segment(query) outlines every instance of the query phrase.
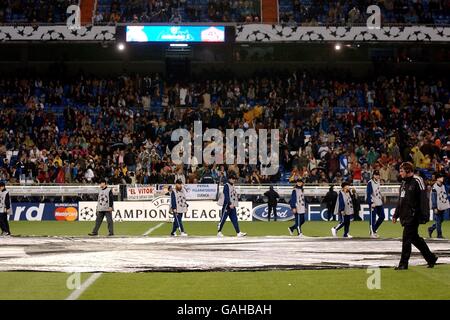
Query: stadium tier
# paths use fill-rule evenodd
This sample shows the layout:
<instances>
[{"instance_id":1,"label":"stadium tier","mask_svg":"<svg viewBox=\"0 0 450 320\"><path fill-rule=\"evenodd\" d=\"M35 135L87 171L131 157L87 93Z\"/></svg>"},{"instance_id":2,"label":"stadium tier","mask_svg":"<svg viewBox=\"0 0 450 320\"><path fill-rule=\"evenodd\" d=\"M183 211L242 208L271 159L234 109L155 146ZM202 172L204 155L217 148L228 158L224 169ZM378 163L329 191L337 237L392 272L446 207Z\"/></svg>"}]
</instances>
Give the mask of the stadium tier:
<instances>
[{"instance_id":1,"label":"stadium tier","mask_svg":"<svg viewBox=\"0 0 450 320\"><path fill-rule=\"evenodd\" d=\"M134 0L130 1L120 0L97 0L92 21L97 24L125 22L141 22L150 23L171 22L175 23L186 22L258 22L260 14L260 1L256 0L239 1L219 0L190 0L178 1L174 0L150 1ZM79 0L48 1L36 0L9 0L0 2L0 23L64 23L67 18L66 9L70 4L79 4Z\"/></svg>"},{"instance_id":2,"label":"stadium tier","mask_svg":"<svg viewBox=\"0 0 450 320\"><path fill-rule=\"evenodd\" d=\"M425 178L430 179L433 172L439 172L448 167L450 144L448 137L450 101L448 79L422 79L414 77L378 78L339 81L329 77L322 78L300 70L287 75L257 76L244 79L209 79L190 82L169 82L159 74L143 76L125 74L116 78L78 77L73 79L23 78L0 78L0 117L3 125L0 129L0 179L13 183L25 179L40 183L95 183L105 176L112 184L173 182L180 177L191 183L217 183L224 180L227 171L237 172L240 183L256 184L294 181L302 177L309 183L327 184L348 181L355 183L366 183L375 169L380 170L384 182L397 182L398 166L402 161L411 160ZM172 131L180 127L191 128L194 120L202 120L204 128L279 129L281 137L280 158L280 171L274 176L263 176L258 165L207 165L203 164L175 165L170 159L170 152L175 144L171 139Z\"/></svg>"},{"instance_id":3,"label":"stadium tier","mask_svg":"<svg viewBox=\"0 0 450 320\"><path fill-rule=\"evenodd\" d=\"M79 0L5 0L0 2L0 23L50 23L48 24L57 23L64 23L67 19L66 11L68 6L74 4L79 5Z\"/></svg>"},{"instance_id":4,"label":"stadium tier","mask_svg":"<svg viewBox=\"0 0 450 320\"><path fill-rule=\"evenodd\" d=\"M426 24L445 25L450 23L450 6L448 0L428 0L414 1L410 0L356 1L343 0L335 1L289 0L278 0L278 21L287 24L316 25L337 25L363 24L367 19L366 7L375 4L380 6L383 24ZM261 22L261 1L257 0L240 1L236 0L172 0L150 1L134 0L130 1L120 0L97 0L94 7L92 20L95 24L136 22L145 23L154 23L169 22L173 23L188 22ZM37 0L8 0L0 2L0 23L63 23L67 17L65 10L69 4L79 4L78 0L47 1Z\"/></svg>"},{"instance_id":5,"label":"stadium tier","mask_svg":"<svg viewBox=\"0 0 450 320\"><path fill-rule=\"evenodd\" d=\"M255 17L258 19L260 7L260 2L255 0L245 1L213 0L195 0L173 1L166 0L162 1L123 1L99 0L96 14L94 18L96 22L170 22L176 23L183 22L237 22L252 21Z\"/></svg>"},{"instance_id":6,"label":"stadium tier","mask_svg":"<svg viewBox=\"0 0 450 320\"><path fill-rule=\"evenodd\" d=\"M448 1L444 0L425 0L421 1L405 0L384 0L380 1L362 0L357 1L349 0L334 0L330 1L316 0L279 0L279 4L280 22L307 25L333 25L337 24L341 25L364 24L368 17L366 12L366 8L371 5L377 5L381 8L382 21L387 24L448 24L450 20L450 5Z\"/></svg>"}]
</instances>

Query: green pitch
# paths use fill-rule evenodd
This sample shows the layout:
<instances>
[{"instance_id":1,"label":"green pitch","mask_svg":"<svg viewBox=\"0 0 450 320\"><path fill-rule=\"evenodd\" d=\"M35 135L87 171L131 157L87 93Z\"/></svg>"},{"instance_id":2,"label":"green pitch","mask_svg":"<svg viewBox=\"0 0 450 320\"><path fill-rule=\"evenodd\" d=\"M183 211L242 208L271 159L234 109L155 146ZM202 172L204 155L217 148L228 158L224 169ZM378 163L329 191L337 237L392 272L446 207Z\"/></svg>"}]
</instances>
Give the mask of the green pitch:
<instances>
[{"instance_id":1,"label":"green pitch","mask_svg":"<svg viewBox=\"0 0 450 320\"><path fill-rule=\"evenodd\" d=\"M433 269L428 269L424 266L412 267L407 271L397 272L389 268L381 269L380 289L368 290L367 285L368 274L366 269L237 272L140 273L132 274L104 273L80 295L79 299L313 299L450 299L450 265L438 265ZM0 276L1 287L6 289L0 291L0 299L65 299L74 292L67 287L67 282L71 274L61 273L21 272L2 272ZM84 236L91 231L94 222L11 222L11 228L15 235ZM152 229L150 236L169 235L171 223L145 222L122 222L115 224L115 235L141 236ZM276 235L287 235L287 228L292 222L240 222L241 228L251 236ZM192 235L216 236L216 222L185 222L186 231ZM330 236L330 229L336 222L306 222L302 229L306 236ZM394 225L390 222L384 222L378 235L385 238L400 237L402 230L399 224ZM350 233L355 237L368 237L368 222L352 222ZM224 235L235 235L231 223L227 222L224 231ZM443 227L444 236L450 236L450 223L445 221ZM432 223L420 227L421 236L426 236L426 228ZM83 284L92 274L82 274L80 279ZM105 223L99 234L107 234Z\"/></svg>"},{"instance_id":2,"label":"green pitch","mask_svg":"<svg viewBox=\"0 0 450 320\"><path fill-rule=\"evenodd\" d=\"M23 221L17 222L10 222L12 234L28 236L32 235L41 236L85 236L92 231L95 222L72 222L50 221L33 222ZM116 236L141 236L151 229L154 229L149 236L169 236L173 224L166 222L115 222L114 227ZM256 221L254 222L240 222L240 228L250 236L287 236L289 231L286 229L294 223L292 221L284 222L266 222ZM194 236L216 236L217 232L217 222L191 222L187 221L183 223L187 233ZM302 227L303 234L306 236L317 237L331 236L330 228L336 226L337 222L312 221L314 222L306 222ZM382 224L378 233L381 238L400 238L402 234L402 229L400 223L394 224L389 221L387 221ZM369 237L369 226L367 221L363 222L352 222L350 228L350 234L355 237ZM230 221L226 222L223 232L225 236L235 236L235 232ZM450 236L450 221L445 220L443 224L443 232L444 236ZM421 225L419 230L422 237L428 237L426 230L432 223L430 222L426 225ZM100 235L107 235L107 226L105 220L99 232ZM337 234L342 236L343 228Z\"/></svg>"}]
</instances>

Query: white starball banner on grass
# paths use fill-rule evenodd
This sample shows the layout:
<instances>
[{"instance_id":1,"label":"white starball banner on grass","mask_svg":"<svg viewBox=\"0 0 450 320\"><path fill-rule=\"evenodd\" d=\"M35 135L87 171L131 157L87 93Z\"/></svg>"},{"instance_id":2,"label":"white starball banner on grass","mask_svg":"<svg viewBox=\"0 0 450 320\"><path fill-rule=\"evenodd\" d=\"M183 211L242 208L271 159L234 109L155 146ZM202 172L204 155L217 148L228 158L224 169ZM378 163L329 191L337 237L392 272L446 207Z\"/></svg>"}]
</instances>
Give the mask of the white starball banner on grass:
<instances>
[{"instance_id":1,"label":"white starball banner on grass","mask_svg":"<svg viewBox=\"0 0 450 320\"><path fill-rule=\"evenodd\" d=\"M158 197L151 201L134 201L130 202L120 201L114 202L113 219L116 221L171 221L173 218L169 211L170 205L170 197ZM214 201L188 201L188 210L183 216L183 221L219 221L222 208ZM79 202L79 221L94 221L96 217L96 202ZM239 221L252 221L252 202L248 201L242 201L237 208L237 213Z\"/></svg>"}]
</instances>

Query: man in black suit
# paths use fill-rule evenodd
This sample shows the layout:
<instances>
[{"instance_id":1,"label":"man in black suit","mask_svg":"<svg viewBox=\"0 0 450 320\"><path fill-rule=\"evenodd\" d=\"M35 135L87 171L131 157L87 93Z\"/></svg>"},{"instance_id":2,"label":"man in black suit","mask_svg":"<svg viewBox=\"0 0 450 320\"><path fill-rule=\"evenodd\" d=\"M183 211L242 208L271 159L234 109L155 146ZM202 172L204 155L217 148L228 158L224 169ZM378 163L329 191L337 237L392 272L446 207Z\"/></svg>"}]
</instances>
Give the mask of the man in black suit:
<instances>
[{"instance_id":1,"label":"man in black suit","mask_svg":"<svg viewBox=\"0 0 450 320\"><path fill-rule=\"evenodd\" d=\"M326 204L327 208L327 217L328 221L333 220L335 220L334 211L335 208L338 195L336 191L334 191L334 186L330 186L329 190L325 196L322 201L322 203Z\"/></svg>"},{"instance_id":2,"label":"man in black suit","mask_svg":"<svg viewBox=\"0 0 450 320\"><path fill-rule=\"evenodd\" d=\"M273 186L270 186L269 190L265 192L265 194L263 195L267 196L268 200L268 221L270 221L271 213L273 210L274 220L275 221L277 221L277 214L276 210L277 206L277 202L280 196L279 195L273 188Z\"/></svg>"}]
</instances>

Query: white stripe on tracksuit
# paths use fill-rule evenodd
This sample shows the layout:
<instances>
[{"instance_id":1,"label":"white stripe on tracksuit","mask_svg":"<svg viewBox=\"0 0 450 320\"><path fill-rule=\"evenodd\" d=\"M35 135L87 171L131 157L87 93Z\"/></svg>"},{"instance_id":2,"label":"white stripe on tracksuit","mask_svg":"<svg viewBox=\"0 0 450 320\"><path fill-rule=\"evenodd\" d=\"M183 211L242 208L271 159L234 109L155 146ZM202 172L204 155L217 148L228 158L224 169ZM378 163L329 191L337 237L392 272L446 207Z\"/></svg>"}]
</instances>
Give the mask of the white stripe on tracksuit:
<instances>
[{"instance_id":1,"label":"white stripe on tracksuit","mask_svg":"<svg viewBox=\"0 0 450 320\"><path fill-rule=\"evenodd\" d=\"M174 216L177 221L178 227L178 229L180 230L180 234L182 232L180 222L178 219L178 214L176 213L174 213Z\"/></svg>"},{"instance_id":2,"label":"white stripe on tracksuit","mask_svg":"<svg viewBox=\"0 0 450 320\"><path fill-rule=\"evenodd\" d=\"M418 182L421 189L421 190L425 190L425 185L422 178L418 176L414 176L415 180Z\"/></svg>"},{"instance_id":3,"label":"white stripe on tracksuit","mask_svg":"<svg viewBox=\"0 0 450 320\"><path fill-rule=\"evenodd\" d=\"M224 218L225 216L226 208L225 206L225 210L222 210L222 216L220 221L218 225L218 231L220 227L220 225L221 225Z\"/></svg>"}]
</instances>

